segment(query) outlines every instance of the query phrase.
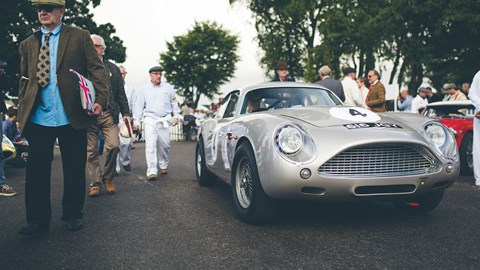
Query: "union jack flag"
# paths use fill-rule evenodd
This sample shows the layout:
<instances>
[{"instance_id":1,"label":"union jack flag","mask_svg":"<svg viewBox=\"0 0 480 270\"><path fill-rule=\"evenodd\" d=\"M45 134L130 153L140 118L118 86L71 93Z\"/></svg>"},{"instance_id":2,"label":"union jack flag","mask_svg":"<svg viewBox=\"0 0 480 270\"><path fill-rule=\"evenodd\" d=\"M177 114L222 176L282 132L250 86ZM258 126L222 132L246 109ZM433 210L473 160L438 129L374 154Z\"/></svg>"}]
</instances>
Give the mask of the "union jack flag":
<instances>
[{"instance_id":1,"label":"union jack flag","mask_svg":"<svg viewBox=\"0 0 480 270\"><path fill-rule=\"evenodd\" d=\"M72 69L68 70L77 75L79 82L79 84L80 96L83 109L89 112L94 112L93 105L95 101L95 90L92 82L76 71Z\"/></svg>"}]
</instances>

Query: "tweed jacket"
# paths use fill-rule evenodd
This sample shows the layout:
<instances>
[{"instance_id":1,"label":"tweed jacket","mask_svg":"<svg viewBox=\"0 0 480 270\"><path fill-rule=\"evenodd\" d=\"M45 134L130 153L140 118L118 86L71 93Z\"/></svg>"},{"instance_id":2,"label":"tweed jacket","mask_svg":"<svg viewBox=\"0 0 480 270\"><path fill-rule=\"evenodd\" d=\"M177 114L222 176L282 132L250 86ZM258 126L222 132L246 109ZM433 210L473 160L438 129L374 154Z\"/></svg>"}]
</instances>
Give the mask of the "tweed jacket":
<instances>
[{"instance_id":1,"label":"tweed jacket","mask_svg":"<svg viewBox=\"0 0 480 270\"><path fill-rule=\"evenodd\" d=\"M105 60L104 59L104 63L107 76L109 79L109 101L108 110L112 116L117 125L119 121L119 113L121 112L123 116L131 116L131 108L129 108L128 100L126 94L124 87L124 82L119 69L116 65L109 61Z\"/></svg>"},{"instance_id":2,"label":"tweed jacket","mask_svg":"<svg viewBox=\"0 0 480 270\"><path fill-rule=\"evenodd\" d=\"M107 79L104 67L94 47L88 31L62 24L59 39L57 61L57 84L64 109L72 127L76 129L82 129L96 123L96 117L89 116L82 108L80 98L80 94L77 87L78 83L77 77L68 70L72 68L90 79L95 87L96 93L96 103L100 104L104 109L108 107L108 92ZM18 114L17 118L22 132L24 134L28 133L28 128L30 124L30 118L38 105L40 95L38 93L41 88L36 79L36 75L38 60L38 56L41 44L42 31L37 31L19 44L20 59L20 75L21 77L19 85Z\"/></svg>"},{"instance_id":3,"label":"tweed jacket","mask_svg":"<svg viewBox=\"0 0 480 270\"><path fill-rule=\"evenodd\" d=\"M386 94L385 88L383 84L379 81L374 85L370 85L370 90L367 96L366 101L366 105L374 112L386 112L385 94Z\"/></svg>"}]
</instances>

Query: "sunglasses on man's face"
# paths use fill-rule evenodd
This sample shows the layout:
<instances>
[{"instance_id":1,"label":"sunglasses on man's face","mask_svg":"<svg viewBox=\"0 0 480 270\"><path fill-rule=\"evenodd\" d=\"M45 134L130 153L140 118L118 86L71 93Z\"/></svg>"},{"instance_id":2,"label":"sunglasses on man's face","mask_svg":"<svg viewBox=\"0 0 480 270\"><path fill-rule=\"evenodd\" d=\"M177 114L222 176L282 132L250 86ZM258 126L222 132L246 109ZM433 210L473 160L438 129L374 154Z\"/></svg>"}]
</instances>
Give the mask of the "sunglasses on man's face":
<instances>
[{"instance_id":1,"label":"sunglasses on man's face","mask_svg":"<svg viewBox=\"0 0 480 270\"><path fill-rule=\"evenodd\" d=\"M48 5L37 5L37 12L41 12L42 10L46 12L50 12L49 13L53 11L54 9L59 7L60 6Z\"/></svg>"}]
</instances>

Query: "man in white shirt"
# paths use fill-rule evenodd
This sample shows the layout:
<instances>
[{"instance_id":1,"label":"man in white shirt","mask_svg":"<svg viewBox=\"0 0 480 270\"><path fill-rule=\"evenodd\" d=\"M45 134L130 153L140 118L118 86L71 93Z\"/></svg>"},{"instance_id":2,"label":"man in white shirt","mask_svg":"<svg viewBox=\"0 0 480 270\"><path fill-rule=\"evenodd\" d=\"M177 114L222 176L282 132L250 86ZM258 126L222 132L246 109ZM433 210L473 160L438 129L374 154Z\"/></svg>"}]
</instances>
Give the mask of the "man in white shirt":
<instances>
[{"instance_id":1,"label":"man in white shirt","mask_svg":"<svg viewBox=\"0 0 480 270\"><path fill-rule=\"evenodd\" d=\"M474 127L473 150L473 165L475 184L478 187L480 187L480 71L476 73L473 79L472 84L469 90L469 97L475 107Z\"/></svg>"},{"instance_id":2,"label":"man in white shirt","mask_svg":"<svg viewBox=\"0 0 480 270\"><path fill-rule=\"evenodd\" d=\"M168 156L170 148L170 126L178 124L180 117L180 110L176 98L176 94L172 85L161 81L163 68L159 66L155 66L149 70L150 76L150 82L143 86L140 90L137 96L137 102L134 107L133 117L134 121L134 130L139 131L140 118L143 119L147 168L147 180L151 181L157 179L158 166L160 169L160 174L166 174L169 160Z\"/></svg>"},{"instance_id":3,"label":"man in white shirt","mask_svg":"<svg viewBox=\"0 0 480 270\"><path fill-rule=\"evenodd\" d=\"M344 75L344 79L341 81L343 88L345 96L345 100L344 105L349 106L366 107L365 103L362 97L362 94L356 82L356 71L354 68L348 67L343 70Z\"/></svg>"},{"instance_id":4,"label":"man in white shirt","mask_svg":"<svg viewBox=\"0 0 480 270\"><path fill-rule=\"evenodd\" d=\"M411 107L411 112L417 114L421 113L423 110L428 104L428 100L426 97L428 91L429 90L424 87L420 87L417 92L417 96L412 100Z\"/></svg>"},{"instance_id":5,"label":"man in white shirt","mask_svg":"<svg viewBox=\"0 0 480 270\"><path fill-rule=\"evenodd\" d=\"M119 153L117 157L116 168L116 172L119 173L122 165L127 172L131 170L130 162L131 160L130 156L130 152L132 148L132 142L133 137L128 138L123 136L119 133L120 142L119 149ZM124 66L120 66L119 68L122 77L124 81L124 87L129 106L129 107L133 112L133 107L136 102L136 95L135 88L128 84L125 79L127 72ZM122 118L122 116L120 113L119 127L125 124Z\"/></svg>"}]
</instances>

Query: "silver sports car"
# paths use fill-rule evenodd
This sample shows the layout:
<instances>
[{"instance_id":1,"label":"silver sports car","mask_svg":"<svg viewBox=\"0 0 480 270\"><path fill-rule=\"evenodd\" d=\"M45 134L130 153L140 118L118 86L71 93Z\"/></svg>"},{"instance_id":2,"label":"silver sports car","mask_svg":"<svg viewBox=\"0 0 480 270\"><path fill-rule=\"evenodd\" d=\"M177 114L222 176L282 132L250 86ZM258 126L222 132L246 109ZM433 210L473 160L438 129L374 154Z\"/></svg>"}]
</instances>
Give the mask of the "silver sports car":
<instances>
[{"instance_id":1,"label":"silver sports car","mask_svg":"<svg viewBox=\"0 0 480 270\"><path fill-rule=\"evenodd\" d=\"M417 212L427 212L437 207L443 198L444 190L454 182L459 173L458 153L454 137L450 130L435 119L408 113L375 113L363 108L344 106L334 93L320 86L300 83L267 83L243 88L227 94L214 119L206 120L200 128L196 150L196 176L200 186L209 186L219 179L231 185L234 204L242 220L252 224L271 221L276 215L278 199L292 199L338 201L367 200L382 200L392 202L399 208Z\"/></svg>"}]
</instances>

